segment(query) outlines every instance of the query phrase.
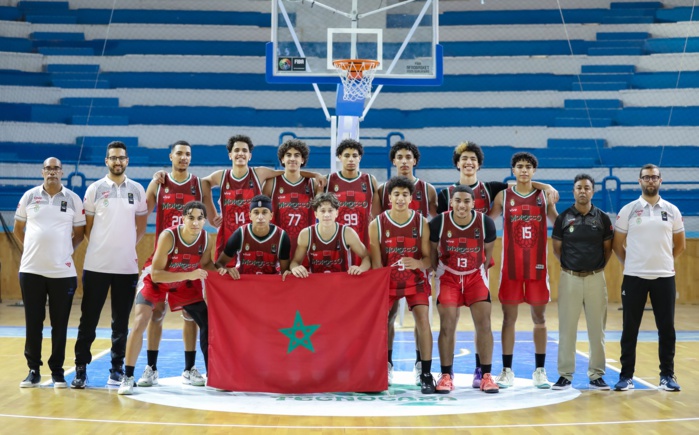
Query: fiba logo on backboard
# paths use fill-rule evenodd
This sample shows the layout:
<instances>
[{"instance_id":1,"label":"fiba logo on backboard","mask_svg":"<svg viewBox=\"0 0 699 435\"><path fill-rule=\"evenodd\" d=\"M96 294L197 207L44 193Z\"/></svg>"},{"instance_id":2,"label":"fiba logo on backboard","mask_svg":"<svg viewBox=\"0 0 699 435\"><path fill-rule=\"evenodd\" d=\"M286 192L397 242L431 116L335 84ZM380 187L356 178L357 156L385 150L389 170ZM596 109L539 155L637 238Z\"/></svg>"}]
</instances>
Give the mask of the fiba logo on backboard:
<instances>
[{"instance_id":1,"label":"fiba logo on backboard","mask_svg":"<svg viewBox=\"0 0 699 435\"><path fill-rule=\"evenodd\" d=\"M284 57L278 59L278 71L306 71L306 58L298 57Z\"/></svg>"}]
</instances>

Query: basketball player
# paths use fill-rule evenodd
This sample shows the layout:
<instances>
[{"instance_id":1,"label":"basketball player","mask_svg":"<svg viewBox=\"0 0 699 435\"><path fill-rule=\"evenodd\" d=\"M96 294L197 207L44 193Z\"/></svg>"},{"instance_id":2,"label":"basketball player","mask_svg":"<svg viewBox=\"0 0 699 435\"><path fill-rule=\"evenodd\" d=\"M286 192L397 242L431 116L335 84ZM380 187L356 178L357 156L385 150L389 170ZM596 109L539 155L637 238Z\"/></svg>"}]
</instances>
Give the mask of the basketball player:
<instances>
[{"instance_id":1,"label":"basketball player","mask_svg":"<svg viewBox=\"0 0 699 435\"><path fill-rule=\"evenodd\" d=\"M545 319L546 304L550 301L547 267L547 216L553 225L557 216L555 204L547 198L543 191L533 187L531 179L537 170L538 162L534 155L524 152L513 154L511 165L517 184L502 191L495 197L490 214L493 219L503 213L503 250L499 298L504 313L502 329L503 369L497 380L499 388L511 388L514 383L512 364L515 336L515 328L518 312L518 305L526 301L531 307L531 314L534 325L533 333L535 346L535 370L532 376L535 388L546 389L551 388L544 367L546 354L547 334Z\"/></svg>"},{"instance_id":2,"label":"basketball player","mask_svg":"<svg viewBox=\"0 0 699 435\"><path fill-rule=\"evenodd\" d=\"M414 176L414 168L419 164L420 154L418 147L412 143L407 141L399 141L392 146L389 152L389 156L391 161L396 168L397 175L408 178L414 184L415 188L413 198L409 206L410 209L417 211L427 218L433 217L437 215L437 196L435 188L430 184ZM388 210L391 206L389 199L389 193L384 184L379 187L378 192L381 203L381 211Z\"/></svg>"},{"instance_id":3,"label":"basketball player","mask_svg":"<svg viewBox=\"0 0 699 435\"><path fill-rule=\"evenodd\" d=\"M254 145L250 137L243 135L236 135L229 138L227 145L228 154L232 164L231 169L216 171L203 179L210 186L220 186L220 196L218 201L221 211L221 215L216 222L221 224L217 235L216 248L216 258L220 255L225 245L233 233L239 228L250 223L249 216L250 201L253 197L262 193L263 186L269 180L282 174L284 172L263 167L249 167ZM304 176L325 182L325 178L319 174L311 172L301 171Z\"/></svg>"},{"instance_id":4,"label":"basketball player","mask_svg":"<svg viewBox=\"0 0 699 435\"><path fill-rule=\"evenodd\" d=\"M290 256L293 258L301 230L311 225L315 221L310 203L316 193L322 193L322 187L315 184L314 179L304 177L301 173L301 168L306 165L310 151L305 142L297 139L289 139L278 148L278 158L284 169L284 173L275 177L264 186L263 194L269 197L275 205L273 216L273 222L288 234L291 245Z\"/></svg>"},{"instance_id":5,"label":"basketball player","mask_svg":"<svg viewBox=\"0 0 699 435\"><path fill-rule=\"evenodd\" d=\"M451 211L439 215L430 222L431 261L434 271L440 266L445 271L441 278L438 300L440 308L440 331L438 340L442 373L436 388L436 393L447 394L453 390L453 362L457 314L462 305L470 308L476 332L476 348L482 359L481 369L483 373L479 388L486 393L496 393L500 390L491 375L493 340L490 318L491 314L491 304L488 282L487 270L492 254L495 241L497 237L494 223L491 218L473 209L474 197L472 188L460 184L453 189L451 197Z\"/></svg>"},{"instance_id":6,"label":"basketball player","mask_svg":"<svg viewBox=\"0 0 699 435\"><path fill-rule=\"evenodd\" d=\"M423 394L433 394L435 390L435 382L431 373L432 355L432 338L429 320L429 287L423 270L430 268L430 255L429 228L426 219L419 213L409 208L416 185L406 177L397 176L392 178L384 185L388 192L391 208L374 219L370 225L370 249L373 268L391 267L391 278L389 290L389 306L393 306L395 302L405 297L415 320L418 332L418 345L421 357L421 390ZM389 336L388 354L389 385L392 381L392 344L393 337ZM389 325L393 324L395 315L389 315Z\"/></svg>"},{"instance_id":7,"label":"basketball player","mask_svg":"<svg viewBox=\"0 0 699 435\"><path fill-rule=\"evenodd\" d=\"M204 197L201 180L188 171L192 157L190 144L182 140L170 145L170 153L169 157L172 163L170 174L165 174L161 183L154 179L150 183L146 192L147 205L149 211L156 207L156 238L166 229L183 224L182 212L183 206L191 201L199 201L207 204L211 203L210 197ZM162 332L163 320L167 310L161 310L156 306L148 326L147 338L147 365L137 385L143 387L149 387L158 383L159 376L157 368L157 362ZM182 376L182 383L200 386L205 385L205 380L197 370L191 370L195 366L196 352L196 337L198 330L196 323L183 313L184 324L182 333L184 346L185 366ZM211 217L212 210L207 210L207 215Z\"/></svg>"},{"instance_id":8,"label":"basketball player","mask_svg":"<svg viewBox=\"0 0 699 435\"><path fill-rule=\"evenodd\" d=\"M389 154L390 159L397 171L397 175L406 177L414 183L415 191L411 202L409 208L418 212L427 218L433 217L437 215L437 196L435 188L429 183L423 181L414 176L414 168L419 164L420 154L418 147L412 143L407 141L398 141L391 148ZM413 371L416 385L421 385L420 375L421 373L420 366L420 362L421 358L418 346L417 328L415 327L416 359ZM385 188L385 184L379 187L379 191L377 196L381 199L381 211L385 211L391 207L389 199L389 194ZM391 343L395 334L395 327L392 323L388 325L389 342ZM398 303L391 308L390 315L395 318L399 308ZM431 294L431 286L428 294ZM427 283L429 287L429 279L428 278Z\"/></svg>"},{"instance_id":9,"label":"basketball player","mask_svg":"<svg viewBox=\"0 0 699 435\"><path fill-rule=\"evenodd\" d=\"M362 244L366 247L369 243L368 230L370 221L381 212L379 196L376 194L378 185L374 175L360 172L359 167L364 151L361 143L353 139L345 139L337 146L336 157L341 161L342 167L340 171L328 175L328 180L326 191L334 194L339 201L338 222L351 228L357 233ZM352 256L352 264L357 265L361 264L361 257Z\"/></svg>"},{"instance_id":10,"label":"basketball player","mask_svg":"<svg viewBox=\"0 0 699 435\"><path fill-rule=\"evenodd\" d=\"M437 212L441 213L451 210L451 195L455 187L459 185L465 185L470 187L474 193L474 210L486 214L490 212L492 201L498 193L509 187L507 183L495 181L483 182L477 179L477 173L484 163L484 154L480 146L473 142L466 141L458 145L454 150L452 158L454 166L459 170L460 177L458 182L441 190L438 196ZM552 197L554 202L558 202L558 192L550 185L543 183L532 181L532 186L543 191ZM482 375L479 353L475 353L476 365L473 378L472 388L479 388ZM442 273L441 268L437 273L437 293L439 293L439 277ZM492 258L487 268L494 266ZM456 324L458 324L459 312L457 312ZM443 307L438 305L438 312ZM477 342L477 333L475 339Z\"/></svg>"},{"instance_id":11,"label":"basketball player","mask_svg":"<svg viewBox=\"0 0 699 435\"><path fill-rule=\"evenodd\" d=\"M289 267L290 241L286 232L277 226L270 223L273 215L273 206L270 198L264 195L257 195L251 199L249 213L250 223L237 229L227 242L214 265L221 276L228 274L235 280L240 279L240 274L274 274L285 273ZM229 267L235 257L237 266Z\"/></svg>"},{"instance_id":12,"label":"basketball player","mask_svg":"<svg viewBox=\"0 0 699 435\"><path fill-rule=\"evenodd\" d=\"M307 278L309 273L347 272L351 275L358 275L370 269L371 261L367 250L357 234L350 226L337 223L338 211L341 207L340 202L333 193L323 193L316 196L311 203L318 223L307 228L299 234L297 248L289 271L285 272L284 276L291 274L298 278ZM360 265L350 265L349 253L354 253L356 257L362 260ZM306 256L309 266L308 270L302 265Z\"/></svg>"},{"instance_id":13,"label":"basketball player","mask_svg":"<svg viewBox=\"0 0 699 435\"><path fill-rule=\"evenodd\" d=\"M206 218L206 209L203 203L196 201L190 201L182 208L183 224L166 229L159 235L156 249L151 264L147 261L138 284L133 325L127 341L125 375L118 391L120 395L133 395L135 365L142 346L143 333L152 317L156 306L163 312L166 295L171 311L185 310L200 327L200 344L206 365L208 365L208 313L203 294L202 281L207 275L207 270L213 270L212 258L213 244L209 243L207 231L203 230Z\"/></svg>"},{"instance_id":14,"label":"basketball player","mask_svg":"<svg viewBox=\"0 0 699 435\"><path fill-rule=\"evenodd\" d=\"M492 201L499 192L504 190L508 187L507 183L494 181L482 182L477 179L477 173L483 165L484 158L484 154L480 146L475 143L466 141L462 143L455 148L452 157L454 165L459 171L460 175L459 181L450 186L441 190L438 196L437 212L440 213L450 210L450 196L454 188L459 185L467 185L473 190L475 197L474 209L484 214L488 214L490 210ZM558 192L551 185L539 182L532 181L532 185L537 189L542 190L548 195L553 197L557 202L558 198Z\"/></svg>"}]
</instances>

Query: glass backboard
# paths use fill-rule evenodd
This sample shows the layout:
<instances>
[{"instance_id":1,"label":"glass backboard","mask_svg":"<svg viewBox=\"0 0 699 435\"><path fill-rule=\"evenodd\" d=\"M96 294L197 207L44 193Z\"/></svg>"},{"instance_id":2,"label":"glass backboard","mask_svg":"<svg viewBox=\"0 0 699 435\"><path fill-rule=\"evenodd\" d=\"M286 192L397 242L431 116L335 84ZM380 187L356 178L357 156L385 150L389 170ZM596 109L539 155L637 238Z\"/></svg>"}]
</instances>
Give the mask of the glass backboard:
<instances>
[{"instance_id":1,"label":"glass backboard","mask_svg":"<svg viewBox=\"0 0 699 435\"><path fill-rule=\"evenodd\" d=\"M438 42L438 0L272 0L272 42L267 45L267 60L266 71L267 81L271 83L339 83L338 76L332 61L343 59L368 59L380 61L373 82L377 85L439 85L442 81L442 52Z\"/></svg>"}]
</instances>

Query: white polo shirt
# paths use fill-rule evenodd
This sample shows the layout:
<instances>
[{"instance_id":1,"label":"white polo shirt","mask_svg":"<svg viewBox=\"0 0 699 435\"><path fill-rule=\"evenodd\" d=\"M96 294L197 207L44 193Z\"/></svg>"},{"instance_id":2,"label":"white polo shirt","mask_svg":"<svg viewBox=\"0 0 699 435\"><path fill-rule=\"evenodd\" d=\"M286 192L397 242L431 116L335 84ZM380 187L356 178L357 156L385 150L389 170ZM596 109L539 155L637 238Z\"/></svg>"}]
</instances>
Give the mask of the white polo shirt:
<instances>
[{"instance_id":1,"label":"white polo shirt","mask_svg":"<svg viewBox=\"0 0 699 435\"><path fill-rule=\"evenodd\" d=\"M106 176L87 187L84 202L85 213L89 216L94 216L93 224L90 235L84 263L84 270L104 273L125 274L138 274L138 259L136 249L136 243L137 235L135 217L148 214L145 190L140 184L127 178L119 186Z\"/></svg>"},{"instance_id":2,"label":"white polo shirt","mask_svg":"<svg viewBox=\"0 0 699 435\"><path fill-rule=\"evenodd\" d=\"M15 216L15 220L26 223L25 229L24 246L19 272L36 274L49 278L62 278L73 277L77 275L72 256L73 252L72 237L73 227L85 226L85 217L82 202L77 194L63 186L61 191L51 197L41 185L28 190L22 197L18 205Z\"/></svg>"},{"instance_id":3,"label":"white polo shirt","mask_svg":"<svg viewBox=\"0 0 699 435\"><path fill-rule=\"evenodd\" d=\"M683 218L678 208L672 204L660 198L653 207L642 197L624 206L618 214L615 228L618 232L627 234L626 245L626 255L623 274L648 279L655 279L661 277L670 277L675 275L673 251L673 234L684 232Z\"/></svg>"}]
</instances>

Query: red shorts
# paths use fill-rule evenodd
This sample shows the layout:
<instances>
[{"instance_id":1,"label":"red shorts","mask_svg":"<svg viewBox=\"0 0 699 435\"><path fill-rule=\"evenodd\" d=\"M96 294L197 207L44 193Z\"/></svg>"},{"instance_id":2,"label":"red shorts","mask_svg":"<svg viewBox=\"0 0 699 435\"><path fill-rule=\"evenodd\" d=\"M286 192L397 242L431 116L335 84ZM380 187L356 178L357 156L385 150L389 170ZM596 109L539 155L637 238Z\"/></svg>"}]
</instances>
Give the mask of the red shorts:
<instances>
[{"instance_id":1,"label":"red shorts","mask_svg":"<svg viewBox=\"0 0 699 435\"><path fill-rule=\"evenodd\" d=\"M550 300L550 289L549 287L548 274L544 280L510 280L501 274L499 293L499 299L502 304L519 304L525 302L530 305L546 305Z\"/></svg>"},{"instance_id":2,"label":"red shorts","mask_svg":"<svg viewBox=\"0 0 699 435\"><path fill-rule=\"evenodd\" d=\"M413 307L419 305L429 305L429 301L430 293L424 292L408 295L403 296L389 295L389 307L392 307L394 303L404 297L405 297L407 303L410 310L412 311Z\"/></svg>"},{"instance_id":3,"label":"red shorts","mask_svg":"<svg viewBox=\"0 0 699 435\"><path fill-rule=\"evenodd\" d=\"M137 291L142 295L145 300L153 304L163 303L167 299L171 311L176 311L181 310L184 306L204 300L201 280L193 281L182 281L174 288L167 285L153 283L149 270L144 269L143 273L137 287Z\"/></svg>"},{"instance_id":4,"label":"red shorts","mask_svg":"<svg viewBox=\"0 0 699 435\"><path fill-rule=\"evenodd\" d=\"M468 275L458 275L445 271L440 280L440 292L438 298L438 303L450 307L470 306L476 302L489 301L490 299L488 283L488 278L483 268Z\"/></svg>"}]
</instances>

